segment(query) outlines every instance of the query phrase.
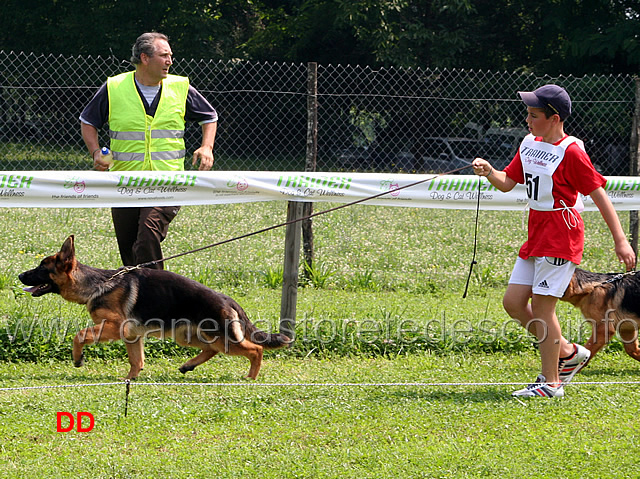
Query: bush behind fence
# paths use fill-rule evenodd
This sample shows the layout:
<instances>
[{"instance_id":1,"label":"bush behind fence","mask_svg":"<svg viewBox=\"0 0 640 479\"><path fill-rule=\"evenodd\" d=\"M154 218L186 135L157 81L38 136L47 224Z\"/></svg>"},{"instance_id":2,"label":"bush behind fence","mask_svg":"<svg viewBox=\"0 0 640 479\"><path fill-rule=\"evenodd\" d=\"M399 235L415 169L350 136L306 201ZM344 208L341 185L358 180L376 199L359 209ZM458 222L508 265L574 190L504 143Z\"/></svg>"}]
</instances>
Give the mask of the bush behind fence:
<instances>
[{"instance_id":1,"label":"bush behind fence","mask_svg":"<svg viewBox=\"0 0 640 479\"><path fill-rule=\"evenodd\" d=\"M595 165L605 174L629 175L630 141L635 103L635 81L632 76L542 77L527 73L457 70L384 68L377 70L361 66L317 65L318 141L317 169L321 171L347 170L397 172L443 171L474 156L484 156L501 168L509 161L524 133L526 110L517 95L517 90L531 90L549 81L564 86L572 96L575 112L566 124L567 131L583 139ZM217 170L304 170L307 138L307 64L175 59L171 73L190 76L191 82L218 110L220 119L215 151ZM85 169L92 167L79 132L79 113L107 77L129 70L129 62L112 57L38 55L0 51L0 170ZM187 130L187 147L191 152L200 144L199 127L191 124ZM101 143L108 143L106 131L101 131ZM469 141L450 140L455 137Z\"/></svg>"}]
</instances>

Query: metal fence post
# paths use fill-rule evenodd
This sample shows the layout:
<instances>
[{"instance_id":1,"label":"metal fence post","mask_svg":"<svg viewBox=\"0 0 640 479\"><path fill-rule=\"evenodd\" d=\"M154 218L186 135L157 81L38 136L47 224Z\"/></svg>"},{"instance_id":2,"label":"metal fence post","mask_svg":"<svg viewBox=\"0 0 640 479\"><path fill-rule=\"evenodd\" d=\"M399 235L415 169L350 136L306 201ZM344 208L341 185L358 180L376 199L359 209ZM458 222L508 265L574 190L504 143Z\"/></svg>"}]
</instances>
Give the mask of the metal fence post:
<instances>
[{"instance_id":1,"label":"metal fence post","mask_svg":"<svg viewBox=\"0 0 640 479\"><path fill-rule=\"evenodd\" d=\"M640 153L640 78L635 77L635 106L632 124L630 147L630 176L637 176L639 171ZM638 248L639 222L638 210L630 211L630 227L631 246L637 254Z\"/></svg>"}]
</instances>

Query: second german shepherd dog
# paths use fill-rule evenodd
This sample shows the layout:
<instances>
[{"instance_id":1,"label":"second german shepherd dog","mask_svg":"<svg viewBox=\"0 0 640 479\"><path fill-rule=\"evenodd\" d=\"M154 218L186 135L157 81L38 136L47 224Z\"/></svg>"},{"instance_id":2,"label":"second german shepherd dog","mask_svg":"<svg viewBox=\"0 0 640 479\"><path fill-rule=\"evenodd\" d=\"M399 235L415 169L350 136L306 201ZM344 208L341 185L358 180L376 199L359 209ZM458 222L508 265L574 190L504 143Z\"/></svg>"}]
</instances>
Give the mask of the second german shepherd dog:
<instances>
[{"instance_id":1,"label":"second german shepherd dog","mask_svg":"<svg viewBox=\"0 0 640 479\"><path fill-rule=\"evenodd\" d=\"M571 281L561 300L568 302L580 309L583 316L592 325L592 334L585 347L591 351L590 360L618 333L623 343L626 353L634 359L640 361L640 349L638 345L638 328L640 324L640 278L637 272L623 275L612 273L595 273L576 268Z\"/></svg>"},{"instance_id":2,"label":"second german shepherd dog","mask_svg":"<svg viewBox=\"0 0 640 479\"><path fill-rule=\"evenodd\" d=\"M202 352L182 365L179 370L186 373L221 352L246 357L250 362L249 378L256 379L260 369L263 356L263 349L274 349L290 344L289 338L282 334L271 334L258 330L238 304L231 298L194 281L169 271L139 268L135 269L105 270L84 265L77 261L75 253L74 236L69 236L58 253L44 258L37 268L21 273L18 278L29 287L24 289L35 297L50 293L60 294L65 300L85 305L95 325L78 332L73 341L73 360L76 367L83 366L83 346L100 341L125 340L130 366L126 379L135 379L144 366L144 338L148 335L164 338L170 336L180 345L200 348Z\"/></svg>"}]
</instances>

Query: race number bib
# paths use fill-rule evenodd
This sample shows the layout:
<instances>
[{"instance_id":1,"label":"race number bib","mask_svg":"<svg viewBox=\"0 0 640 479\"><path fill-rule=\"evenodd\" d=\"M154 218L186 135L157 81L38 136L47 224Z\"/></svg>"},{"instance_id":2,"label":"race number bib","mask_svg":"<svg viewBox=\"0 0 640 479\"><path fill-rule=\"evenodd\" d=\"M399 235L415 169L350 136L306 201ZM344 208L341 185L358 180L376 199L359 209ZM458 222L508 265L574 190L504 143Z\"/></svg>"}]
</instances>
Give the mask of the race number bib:
<instances>
[{"instance_id":1,"label":"race number bib","mask_svg":"<svg viewBox=\"0 0 640 479\"><path fill-rule=\"evenodd\" d=\"M553 175L563 159L568 146L575 142L584 150L583 141L571 136L565 138L560 144L556 145L536 140L530 133L520 145L520 155L523 168L525 184L530 208L538 210L554 210L553 183Z\"/></svg>"}]
</instances>

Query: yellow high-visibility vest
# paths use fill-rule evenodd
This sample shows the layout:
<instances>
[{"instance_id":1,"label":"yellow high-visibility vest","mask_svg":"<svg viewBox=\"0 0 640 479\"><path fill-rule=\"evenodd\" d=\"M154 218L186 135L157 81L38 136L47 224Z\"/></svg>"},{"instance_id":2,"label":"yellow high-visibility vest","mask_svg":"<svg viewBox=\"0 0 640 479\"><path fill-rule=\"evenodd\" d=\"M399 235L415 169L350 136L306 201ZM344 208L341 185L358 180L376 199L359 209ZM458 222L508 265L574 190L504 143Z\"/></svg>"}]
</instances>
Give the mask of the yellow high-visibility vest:
<instances>
[{"instance_id":1,"label":"yellow high-visibility vest","mask_svg":"<svg viewBox=\"0 0 640 479\"><path fill-rule=\"evenodd\" d=\"M110 145L114 160L111 171L150 170L175 171L184 170L185 145L184 140L186 101L189 85L188 78L174 75L170 75L162 81L161 94L155 116L147 115L142 101L135 86L134 71L108 78L107 83L109 106L109 127Z\"/></svg>"}]
</instances>

